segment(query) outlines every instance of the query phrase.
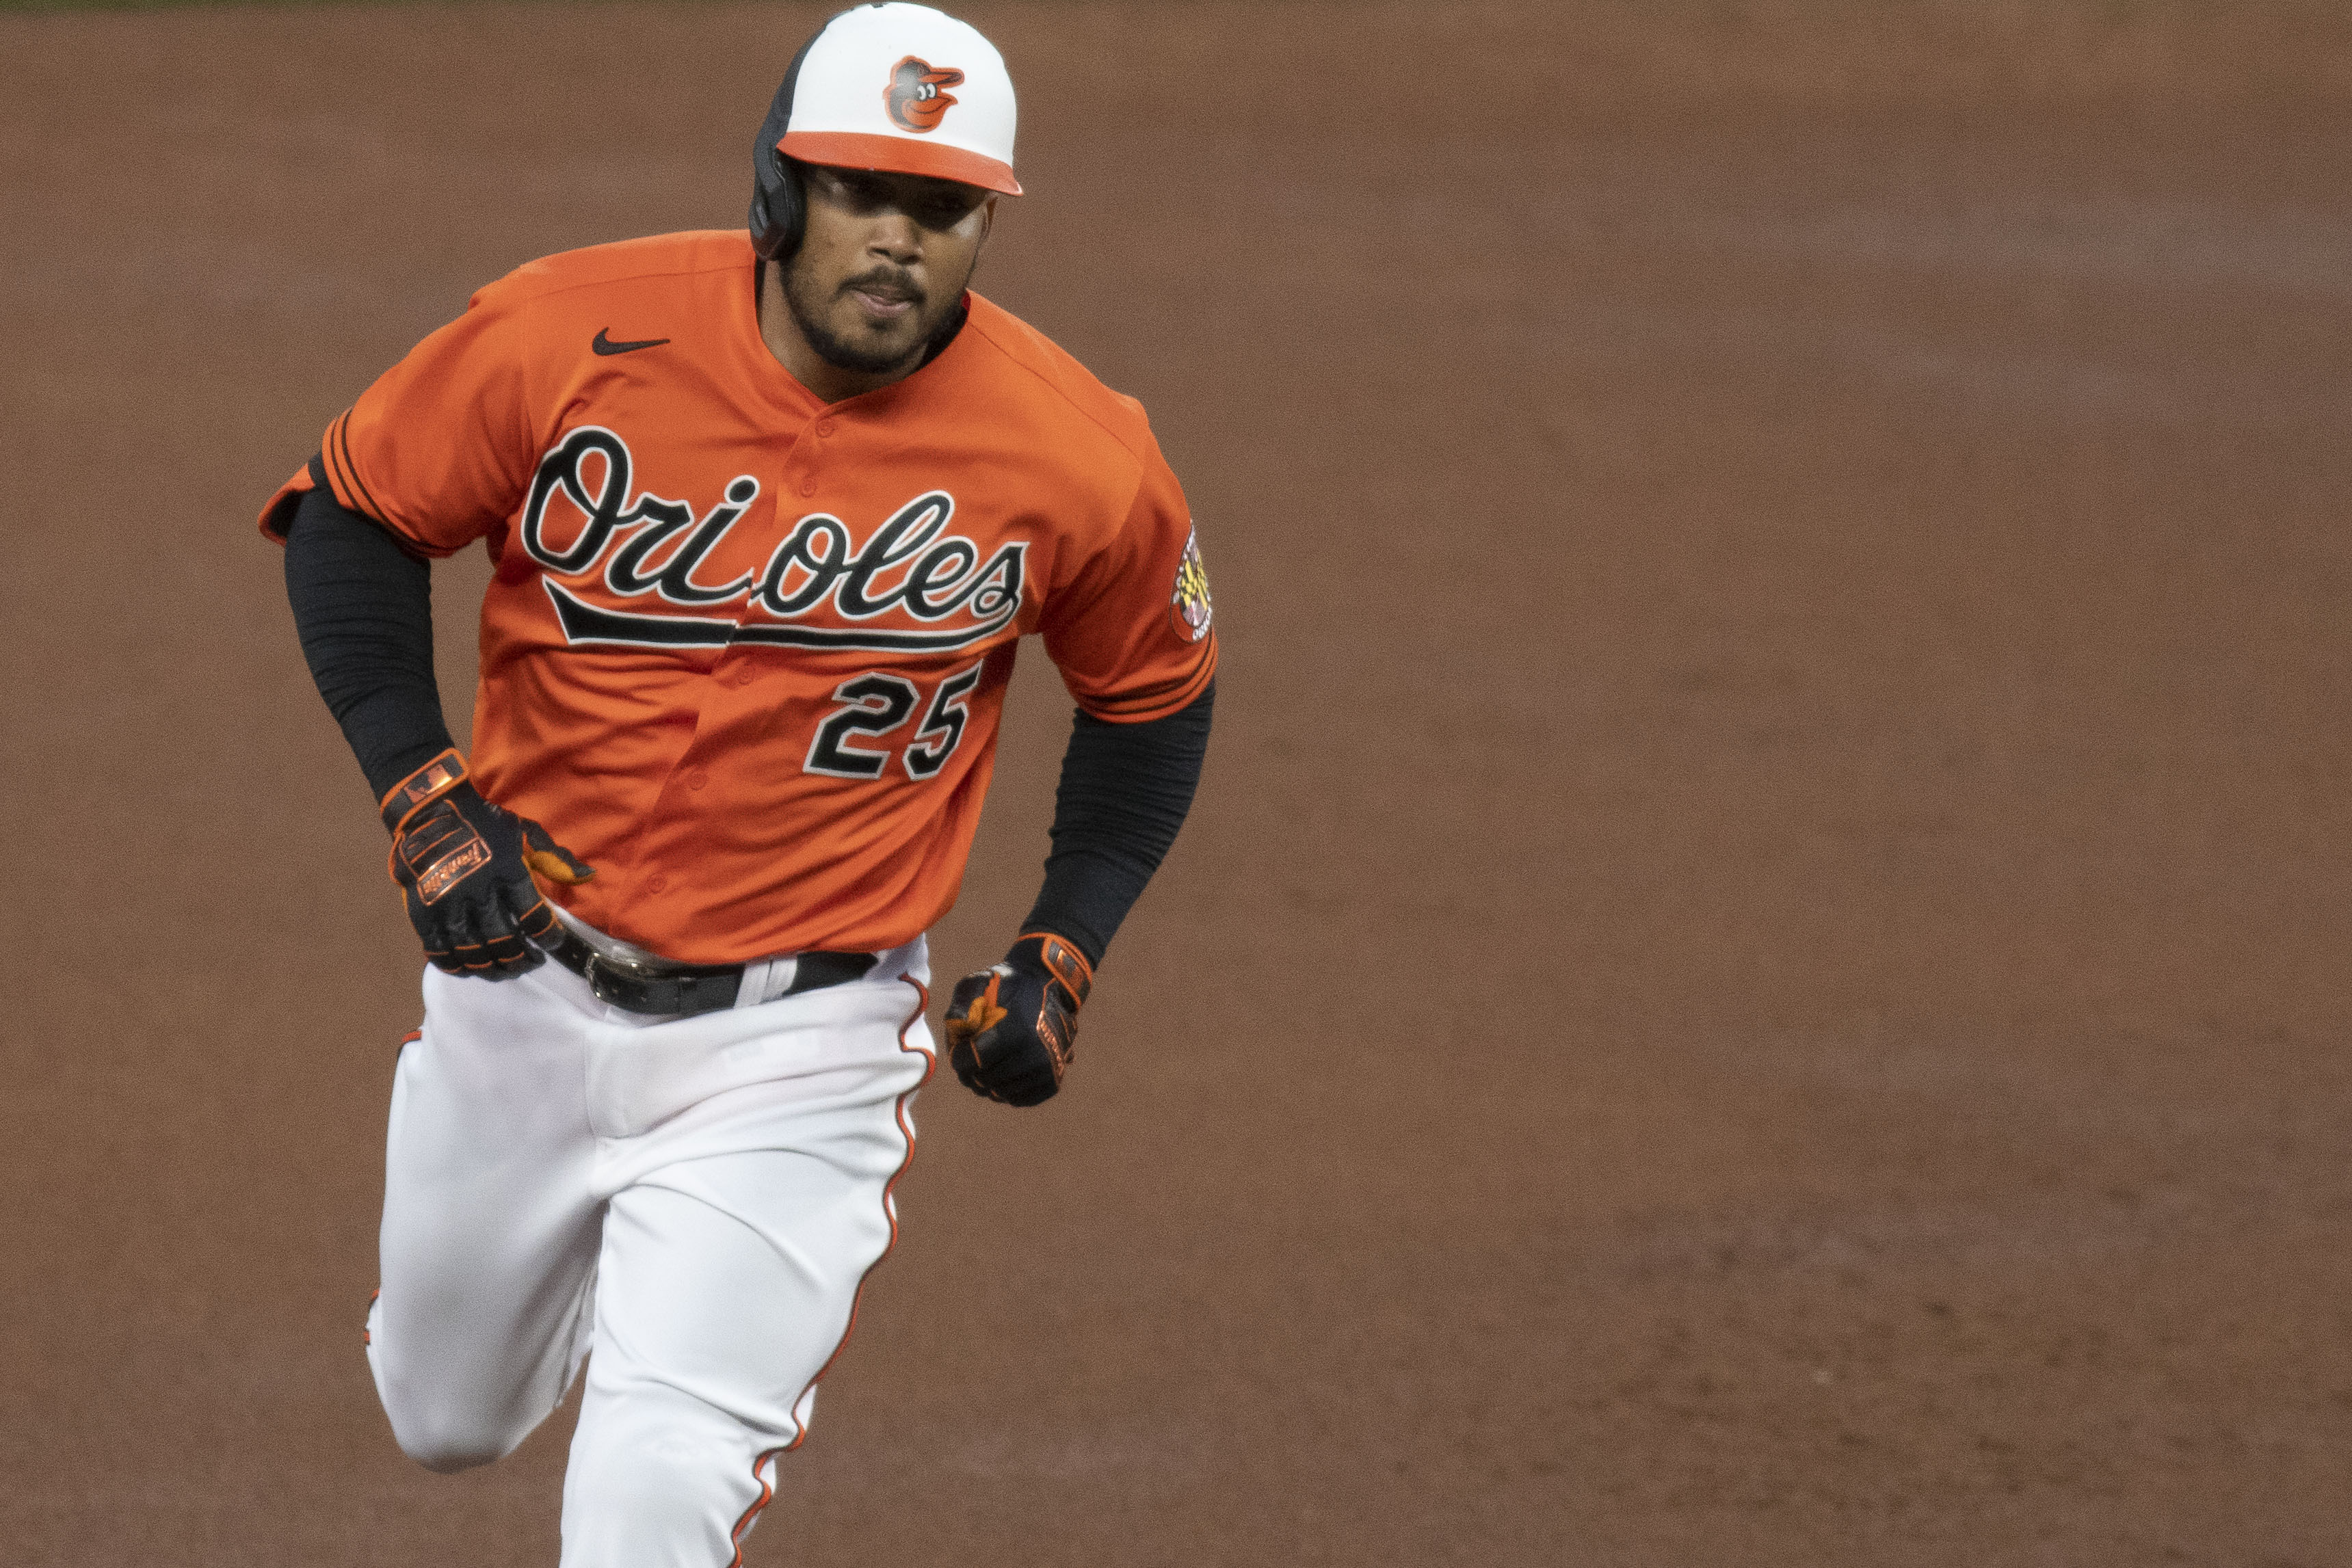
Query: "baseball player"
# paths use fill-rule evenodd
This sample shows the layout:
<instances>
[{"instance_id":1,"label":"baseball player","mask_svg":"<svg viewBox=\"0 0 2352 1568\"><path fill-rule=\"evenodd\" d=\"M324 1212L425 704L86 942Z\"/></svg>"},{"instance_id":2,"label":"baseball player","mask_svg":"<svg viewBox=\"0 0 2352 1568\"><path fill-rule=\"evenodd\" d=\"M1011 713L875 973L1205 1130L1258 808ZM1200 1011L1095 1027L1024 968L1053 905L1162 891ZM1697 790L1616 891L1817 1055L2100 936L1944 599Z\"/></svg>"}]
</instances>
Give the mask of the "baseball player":
<instances>
[{"instance_id":1,"label":"baseball player","mask_svg":"<svg viewBox=\"0 0 2352 1568\"><path fill-rule=\"evenodd\" d=\"M1207 743L1218 645L1187 505L1138 406L967 284L1013 173L1014 91L999 53L972 27L919 5L885 3L836 15L795 56L757 139L750 230L667 235L544 258L491 285L364 392L266 507L308 664L366 774L390 841L388 869L425 950L424 1023L400 1053L391 1102L379 1293L368 1315L368 1357L402 1448L436 1470L478 1466L512 1449L589 1366L562 1505L567 1568L730 1563L810 1420L817 1381L847 1336L863 1279L891 1245L915 1092L932 1071L925 932L952 904L981 808L1018 639L1037 633L1076 702L1042 892L1004 958L954 986L944 1032L958 1078L990 1099L1032 1106L1061 1086L1096 966L1187 813ZM452 744L433 684L427 563L479 539L497 566L480 611L481 680L470 747Z\"/></svg>"}]
</instances>

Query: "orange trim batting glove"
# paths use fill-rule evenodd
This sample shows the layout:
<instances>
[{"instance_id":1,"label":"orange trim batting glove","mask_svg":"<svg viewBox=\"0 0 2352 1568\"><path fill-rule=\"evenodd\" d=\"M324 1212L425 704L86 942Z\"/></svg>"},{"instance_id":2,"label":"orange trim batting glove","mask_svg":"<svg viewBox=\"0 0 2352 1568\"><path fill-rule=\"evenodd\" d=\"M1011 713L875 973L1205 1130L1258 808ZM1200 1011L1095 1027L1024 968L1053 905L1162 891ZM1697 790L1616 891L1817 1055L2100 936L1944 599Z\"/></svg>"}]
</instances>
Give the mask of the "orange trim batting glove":
<instances>
[{"instance_id":1,"label":"orange trim batting glove","mask_svg":"<svg viewBox=\"0 0 2352 1568\"><path fill-rule=\"evenodd\" d=\"M1092 967L1075 945L1051 933L1032 933L1019 938L1003 961L957 981L944 1021L950 1065L964 1086L987 1098L1021 1107L1037 1104L1055 1094L1074 1054L1076 1015L1091 987Z\"/></svg>"},{"instance_id":2,"label":"orange trim batting glove","mask_svg":"<svg viewBox=\"0 0 2352 1568\"><path fill-rule=\"evenodd\" d=\"M447 973L497 980L525 973L545 960L527 941L550 936L557 919L532 880L532 872L568 886L593 876L591 868L554 842L544 828L488 801L473 788L462 756L452 747L396 784L380 804L380 815L394 839L387 867L431 963Z\"/></svg>"}]
</instances>

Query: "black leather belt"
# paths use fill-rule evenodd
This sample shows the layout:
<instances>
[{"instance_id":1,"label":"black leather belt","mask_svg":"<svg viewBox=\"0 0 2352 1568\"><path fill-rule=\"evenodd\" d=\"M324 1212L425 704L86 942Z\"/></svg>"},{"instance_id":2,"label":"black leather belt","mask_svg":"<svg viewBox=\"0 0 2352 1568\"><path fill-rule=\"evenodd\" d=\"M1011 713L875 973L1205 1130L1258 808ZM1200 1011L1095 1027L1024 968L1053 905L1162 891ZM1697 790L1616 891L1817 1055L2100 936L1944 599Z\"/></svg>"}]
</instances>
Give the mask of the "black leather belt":
<instances>
[{"instance_id":1,"label":"black leather belt","mask_svg":"<svg viewBox=\"0 0 2352 1568\"><path fill-rule=\"evenodd\" d=\"M551 957L583 977L599 1000L631 1012L662 1015L688 1015L734 1008L740 990L745 966L640 965L599 953L569 928L559 925L552 936L535 944ZM816 951L797 955L793 982L777 996L796 995L862 978L877 962L874 953Z\"/></svg>"}]
</instances>

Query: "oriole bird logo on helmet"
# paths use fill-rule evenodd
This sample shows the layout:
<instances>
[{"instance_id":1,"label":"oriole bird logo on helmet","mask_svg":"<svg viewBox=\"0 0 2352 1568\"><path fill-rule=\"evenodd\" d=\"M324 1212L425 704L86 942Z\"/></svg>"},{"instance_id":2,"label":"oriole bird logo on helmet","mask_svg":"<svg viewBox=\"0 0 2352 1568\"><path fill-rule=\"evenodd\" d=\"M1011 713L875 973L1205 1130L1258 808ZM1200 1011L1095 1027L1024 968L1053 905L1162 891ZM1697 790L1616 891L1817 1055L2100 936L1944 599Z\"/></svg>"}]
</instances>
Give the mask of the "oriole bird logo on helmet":
<instances>
[{"instance_id":1,"label":"oriole bird logo on helmet","mask_svg":"<svg viewBox=\"0 0 2352 1568\"><path fill-rule=\"evenodd\" d=\"M937 129L948 108L958 102L956 98L941 89L961 84L966 79L962 70L953 68L935 68L921 58L911 55L902 57L892 69L890 81L882 96L891 122L909 132L927 133Z\"/></svg>"}]
</instances>

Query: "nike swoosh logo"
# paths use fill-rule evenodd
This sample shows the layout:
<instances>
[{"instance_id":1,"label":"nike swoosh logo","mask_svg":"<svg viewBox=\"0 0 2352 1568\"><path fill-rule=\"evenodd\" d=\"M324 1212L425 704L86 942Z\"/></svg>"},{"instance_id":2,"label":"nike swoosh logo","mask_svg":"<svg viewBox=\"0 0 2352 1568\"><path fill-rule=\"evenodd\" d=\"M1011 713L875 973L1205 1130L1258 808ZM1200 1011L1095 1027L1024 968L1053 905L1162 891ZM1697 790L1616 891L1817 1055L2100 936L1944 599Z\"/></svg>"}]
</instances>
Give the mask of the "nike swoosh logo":
<instances>
[{"instance_id":1,"label":"nike swoosh logo","mask_svg":"<svg viewBox=\"0 0 2352 1568\"><path fill-rule=\"evenodd\" d=\"M592 350L599 356L618 355L668 343L672 340L667 339L617 342L611 341L607 335L609 329L600 329L592 343Z\"/></svg>"}]
</instances>

